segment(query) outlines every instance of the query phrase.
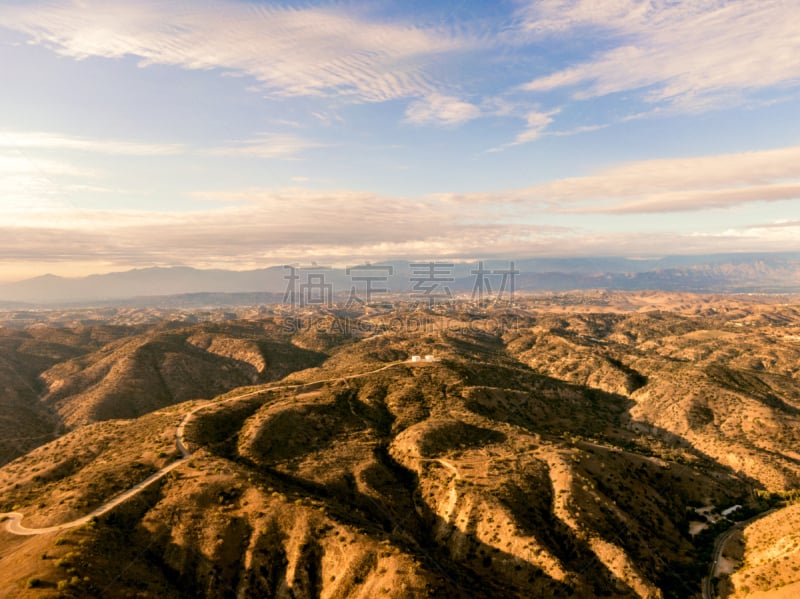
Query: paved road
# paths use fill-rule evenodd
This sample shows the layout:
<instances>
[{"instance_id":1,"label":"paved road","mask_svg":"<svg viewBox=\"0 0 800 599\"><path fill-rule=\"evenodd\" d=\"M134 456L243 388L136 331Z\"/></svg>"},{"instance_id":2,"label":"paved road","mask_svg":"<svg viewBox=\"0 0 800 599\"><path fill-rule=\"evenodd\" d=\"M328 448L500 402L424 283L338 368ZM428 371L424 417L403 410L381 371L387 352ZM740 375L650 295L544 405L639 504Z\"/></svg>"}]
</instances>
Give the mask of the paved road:
<instances>
[{"instance_id":1,"label":"paved road","mask_svg":"<svg viewBox=\"0 0 800 599\"><path fill-rule=\"evenodd\" d=\"M742 529L751 523L776 511L779 508L773 508L748 519L735 524L716 538L712 555L712 559L709 564L708 574L703 578L702 585L702 591L703 599L714 599L713 584L713 580L720 559L725 546L732 535L737 531Z\"/></svg>"},{"instance_id":2,"label":"paved road","mask_svg":"<svg viewBox=\"0 0 800 599\"><path fill-rule=\"evenodd\" d=\"M4 513L0 514L0 521L6 519L6 530L13 534L23 536L39 535L71 529L87 523L93 518L105 514L127 500L135 496L152 484L191 459L194 453L189 451L184 442L184 434L186 426L195 414L211 406L216 406L258 395L273 389L296 389L309 388L331 382L358 378L383 371L399 365L411 365L408 361L397 361L370 371L350 375L335 377L309 383L283 384L278 383L262 387L257 390L233 396L224 400L217 402L212 401L203 403L189 411L181 421L176 429L176 446L182 457L176 461L161 469L146 479L107 502L88 514L73 521L45 528L26 528L21 523L24 515L17 512Z\"/></svg>"}]
</instances>

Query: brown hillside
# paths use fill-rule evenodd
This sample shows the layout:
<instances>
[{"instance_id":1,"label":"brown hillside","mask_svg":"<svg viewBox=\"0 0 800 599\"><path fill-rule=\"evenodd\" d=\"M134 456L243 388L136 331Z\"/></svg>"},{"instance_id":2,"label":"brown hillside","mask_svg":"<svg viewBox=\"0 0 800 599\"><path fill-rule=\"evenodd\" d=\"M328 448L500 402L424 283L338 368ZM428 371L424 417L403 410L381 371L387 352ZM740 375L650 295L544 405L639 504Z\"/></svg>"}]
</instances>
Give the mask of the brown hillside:
<instances>
[{"instance_id":1,"label":"brown hillside","mask_svg":"<svg viewBox=\"0 0 800 599\"><path fill-rule=\"evenodd\" d=\"M293 346L288 339L276 339L277 333L269 326L207 325L181 329L151 332L114 342L93 353L58 364L41 375L48 389L42 400L59 414L67 426L74 427L93 422L118 418L133 418L165 406L195 398L209 398L236 387L271 380L285 375L295 369L319 362L319 354Z\"/></svg>"}]
</instances>

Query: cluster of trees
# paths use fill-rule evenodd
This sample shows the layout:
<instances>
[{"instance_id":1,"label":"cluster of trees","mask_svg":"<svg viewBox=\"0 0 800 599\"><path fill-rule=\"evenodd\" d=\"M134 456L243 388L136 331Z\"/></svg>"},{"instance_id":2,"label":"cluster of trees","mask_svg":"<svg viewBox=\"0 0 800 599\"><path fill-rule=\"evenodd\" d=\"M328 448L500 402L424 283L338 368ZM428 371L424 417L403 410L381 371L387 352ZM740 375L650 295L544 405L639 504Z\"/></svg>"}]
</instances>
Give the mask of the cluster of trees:
<instances>
[{"instance_id":1,"label":"cluster of trees","mask_svg":"<svg viewBox=\"0 0 800 599\"><path fill-rule=\"evenodd\" d=\"M789 489L791 490L779 491L756 490L756 496L771 505L775 505L779 503L784 503L791 504L800 503L800 489Z\"/></svg>"}]
</instances>

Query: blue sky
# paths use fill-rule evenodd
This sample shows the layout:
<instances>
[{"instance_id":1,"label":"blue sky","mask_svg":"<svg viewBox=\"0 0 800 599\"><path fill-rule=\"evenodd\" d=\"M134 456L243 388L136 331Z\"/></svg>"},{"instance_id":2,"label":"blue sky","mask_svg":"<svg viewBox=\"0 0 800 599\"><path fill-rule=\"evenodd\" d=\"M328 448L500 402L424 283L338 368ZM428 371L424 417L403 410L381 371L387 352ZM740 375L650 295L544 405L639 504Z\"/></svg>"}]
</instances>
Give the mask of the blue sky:
<instances>
[{"instance_id":1,"label":"blue sky","mask_svg":"<svg viewBox=\"0 0 800 599\"><path fill-rule=\"evenodd\" d=\"M155 265L246 268L309 260L340 265L387 258L432 259L596 255L651 256L684 253L799 250L800 230L800 4L778 0L603 0L344 2L5 0L0 4L0 281L52 273L68 276Z\"/></svg>"}]
</instances>

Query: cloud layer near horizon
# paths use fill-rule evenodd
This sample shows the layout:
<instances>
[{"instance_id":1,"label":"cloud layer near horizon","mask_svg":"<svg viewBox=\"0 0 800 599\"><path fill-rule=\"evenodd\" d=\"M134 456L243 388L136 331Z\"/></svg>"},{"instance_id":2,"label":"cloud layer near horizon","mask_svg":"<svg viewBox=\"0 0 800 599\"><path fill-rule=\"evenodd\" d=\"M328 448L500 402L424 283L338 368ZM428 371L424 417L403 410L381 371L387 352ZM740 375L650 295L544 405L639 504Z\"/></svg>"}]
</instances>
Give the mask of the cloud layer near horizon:
<instances>
[{"instance_id":1,"label":"cloud layer near horizon","mask_svg":"<svg viewBox=\"0 0 800 599\"><path fill-rule=\"evenodd\" d=\"M592 175L560 179L540 185L520 189L472 194L439 194L440 198L453 202L506 203L539 207L551 211L573 213L639 214L650 213L691 212L734 207L750 203L800 199L800 145L778 149L709 156L634 161L603 169Z\"/></svg>"},{"instance_id":2,"label":"cloud layer near horizon","mask_svg":"<svg viewBox=\"0 0 800 599\"><path fill-rule=\"evenodd\" d=\"M796 251L800 225L796 223L771 224L713 232L606 232L524 224L484 224L464 222L457 212L438 208L408 216L420 208L399 201L397 213L374 215L344 211L341 207L361 203L345 193L342 197L320 196L307 203L305 218L289 215L289 221L276 214L273 201L256 201L249 206L183 214L130 214L84 213L78 220L71 214L55 225L0 226L0 263L6 280L19 280L40 272L68 272L86 274L146 266L189 265L202 268L245 269L298 262L343 265L391 259L420 260L520 259L528 257L645 256L753 251ZM367 203L384 202L389 198L375 198Z\"/></svg>"},{"instance_id":3,"label":"cloud layer near horizon","mask_svg":"<svg viewBox=\"0 0 800 599\"><path fill-rule=\"evenodd\" d=\"M347 190L319 191L304 189L244 189L194 193L199 209L186 212L71 210L43 192L41 199L49 217L43 224L41 212L5 206L0 211L0 261L40 262L44 263L89 261L103 255L109 264L132 266L201 263L208 266L252 266L304 260L330 261L340 263L393 258L458 258L548 255L631 255L752 250L790 250L796 248L797 227L791 223L715 230L704 227L689 232L627 231L614 232L548 224L548 217L568 212L620 214L717 210L759 202L795 200L800 196L800 146L766 151L704 157L629 162L582 177L563 179L530 188L479 194L443 194L415 200Z\"/></svg>"}]
</instances>

